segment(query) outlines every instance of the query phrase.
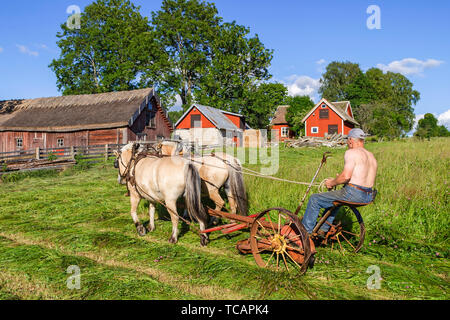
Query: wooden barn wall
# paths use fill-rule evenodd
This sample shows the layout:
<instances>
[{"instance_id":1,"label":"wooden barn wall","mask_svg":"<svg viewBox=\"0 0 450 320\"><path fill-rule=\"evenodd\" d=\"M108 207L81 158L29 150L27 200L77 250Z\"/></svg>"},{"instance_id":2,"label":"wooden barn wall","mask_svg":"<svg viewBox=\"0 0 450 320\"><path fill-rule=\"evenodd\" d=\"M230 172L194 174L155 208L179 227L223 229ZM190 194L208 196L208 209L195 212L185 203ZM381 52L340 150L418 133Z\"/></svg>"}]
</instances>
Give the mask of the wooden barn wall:
<instances>
[{"instance_id":1,"label":"wooden barn wall","mask_svg":"<svg viewBox=\"0 0 450 320\"><path fill-rule=\"evenodd\" d=\"M146 140L149 141L156 141L158 137L171 138L171 128L165 119L165 117L162 110L154 102L153 106L153 110L155 110L155 127L146 126L146 121L147 113L152 112L147 108L145 108L138 117L133 124L128 130L128 141L133 141L138 140L137 133L143 133L147 135Z\"/></svg>"},{"instance_id":2,"label":"wooden barn wall","mask_svg":"<svg viewBox=\"0 0 450 320\"><path fill-rule=\"evenodd\" d=\"M123 135L123 130L120 128L115 129L89 130L63 133L47 132L20 132L10 131L0 132L0 152L7 152L21 150L29 150L39 147L43 149L50 148L54 148L58 147L57 142L60 138L64 139L64 146L78 146L97 145L122 143ZM16 138L23 138L23 144L22 148L18 148L16 144Z\"/></svg>"}]
</instances>

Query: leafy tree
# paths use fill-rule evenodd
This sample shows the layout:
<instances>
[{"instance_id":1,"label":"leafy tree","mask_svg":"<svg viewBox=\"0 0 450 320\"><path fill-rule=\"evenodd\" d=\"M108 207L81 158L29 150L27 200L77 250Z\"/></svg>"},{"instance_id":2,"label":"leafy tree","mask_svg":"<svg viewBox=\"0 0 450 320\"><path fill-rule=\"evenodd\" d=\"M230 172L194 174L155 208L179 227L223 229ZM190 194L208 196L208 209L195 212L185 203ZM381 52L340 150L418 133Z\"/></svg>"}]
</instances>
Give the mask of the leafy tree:
<instances>
[{"instance_id":1,"label":"leafy tree","mask_svg":"<svg viewBox=\"0 0 450 320\"><path fill-rule=\"evenodd\" d=\"M272 57L272 51L265 48L257 36L249 38L250 29L232 22L223 24L219 26L218 34L211 43L211 62L200 81L199 88L195 94L196 99L202 104L214 106L226 110L234 112L240 112L242 107L245 103L245 99L249 91L255 86L258 81L268 80L271 76L268 71Z\"/></svg>"},{"instance_id":2,"label":"leafy tree","mask_svg":"<svg viewBox=\"0 0 450 320\"><path fill-rule=\"evenodd\" d=\"M346 86L344 92L345 96L345 100L349 100L351 104L353 112L357 112L357 110L362 104L366 104L378 100L378 97L370 78L364 73L360 72L354 79L353 81Z\"/></svg>"},{"instance_id":3,"label":"leafy tree","mask_svg":"<svg viewBox=\"0 0 450 320\"><path fill-rule=\"evenodd\" d=\"M368 104L364 104L359 107L355 113L355 116L361 124L361 128L366 132L379 136L392 138L397 137L401 135L401 129L397 126L396 121L396 113L388 104L380 102L373 102Z\"/></svg>"},{"instance_id":4,"label":"leafy tree","mask_svg":"<svg viewBox=\"0 0 450 320\"><path fill-rule=\"evenodd\" d=\"M449 136L450 133L445 126L438 126L438 121L434 116L434 115L430 113L426 113L428 114L425 114L423 119L418 120L417 130L414 135L419 137L422 138L427 138L441 136Z\"/></svg>"},{"instance_id":5,"label":"leafy tree","mask_svg":"<svg viewBox=\"0 0 450 320\"><path fill-rule=\"evenodd\" d=\"M87 6L81 16L81 29L69 29L66 24L61 24L61 31L56 35L59 39L57 44L61 50L60 57L53 60L49 66L55 72L58 88L64 95L77 94L84 94L136 89L142 87L139 83L139 78L143 71L147 69L154 59L151 52L156 52L148 19L139 14L139 7L126 0L99 0Z\"/></svg>"},{"instance_id":6,"label":"leafy tree","mask_svg":"<svg viewBox=\"0 0 450 320\"><path fill-rule=\"evenodd\" d=\"M287 95L287 89L282 83L263 83L258 86L253 87L247 94L246 97L247 103L243 108L242 113L246 115L246 122L252 127L256 129L264 129L268 128L270 122L269 117L275 113L277 106L284 103Z\"/></svg>"},{"instance_id":7,"label":"leafy tree","mask_svg":"<svg viewBox=\"0 0 450 320\"><path fill-rule=\"evenodd\" d=\"M450 131L443 125L442 125L438 127L438 132L437 136L442 137L446 137L450 136Z\"/></svg>"},{"instance_id":8,"label":"leafy tree","mask_svg":"<svg viewBox=\"0 0 450 320\"><path fill-rule=\"evenodd\" d=\"M184 113L184 111L183 110L180 110L176 111L169 111L168 114L169 118L174 125L181 117Z\"/></svg>"},{"instance_id":9,"label":"leafy tree","mask_svg":"<svg viewBox=\"0 0 450 320\"><path fill-rule=\"evenodd\" d=\"M301 131L304 127L304 123L302 121L306 114L314 107L314 103L309 96L297 96L293 97L289 96L286 99L285 104L291 106L287 110L286 119L290 126L292 131L297 135L301 135Z\"/></svg>"},{"instance_id":10,"label":"leafy tree","mask_svg":"<svg viewBox=\"0 0 450 320\"><path fill-rule=\"evenodd\" d=\"M358 64L349 62L340 62L334 61L327 65L326 71L320 80L321 86L319 89L319 93L323 96L322 97L330 101L335 101L348 100L347 95L347 88L362 72Z\"/></svg>"},{"instance_id":11,"label":"leafy tree","mask_svg":"<svg viewBox=\"0 0 450 320\"><path fill-rule=\"evenodd\" d=\"M199 82L208 68L211 58L211 43L218 34L219 25L222 19L218 16L218 12L214 4L195 0L163 0L160 11L152 12L152 24L154 28L156 42L159 49L158 60L143 76L143 82L154 83L162 96L173 103L176 95L180 95L184 111L192 104L194 90L199 87Z\"/></svg>"}]
</instances>

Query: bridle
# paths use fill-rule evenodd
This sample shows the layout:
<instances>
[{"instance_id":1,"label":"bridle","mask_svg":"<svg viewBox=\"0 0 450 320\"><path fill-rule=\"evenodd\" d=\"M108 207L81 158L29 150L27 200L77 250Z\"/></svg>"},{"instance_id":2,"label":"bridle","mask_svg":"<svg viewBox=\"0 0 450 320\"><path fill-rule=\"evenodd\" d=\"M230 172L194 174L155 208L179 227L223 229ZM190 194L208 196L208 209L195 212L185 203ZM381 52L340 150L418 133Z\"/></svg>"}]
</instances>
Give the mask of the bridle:
<instances>
[{"instance_id":1,"label":"bridle","mask_svg":"<svg viewBox=\"0 0 450 320\"><path fill-rule=\"evenodd\" d=\"M146 157L151 156L161 157L160 153L161 149L159 146L156 148L150 145L150 148L154 150L154 153L150 153L144 152L138 153L137 151L141 145L135 143L132 148L132 152L130 160L127 165L124 164L122 156L122 152L118 149L118 156L114 162L114 167L119 169L119 176L127 182L134 179L130 175L132 168L134 170L136 166L139 161ZM120 171L119 161L125 169L123 175ZM132 185L134 182L132 181Z\"/></svg>"},{"instance_id":2,"label":"bridle","mask_svg":"<svg viewBox=\"0 0 450 320\"><path fill-rule=\"evenodd\" d=\"M121 151L118 151L118 156L114 162L114 167L118 169L119 169L119 176L127 182L130 178L130 173L132 165L132 163L136 160L135 155L136 157L136 151L139 147L139 145L133 145L132 150L132 154L130 160L127 165L124 164ZM120 171L119 161L125 169L123 175Z\"/></svg>"}]
</instances>

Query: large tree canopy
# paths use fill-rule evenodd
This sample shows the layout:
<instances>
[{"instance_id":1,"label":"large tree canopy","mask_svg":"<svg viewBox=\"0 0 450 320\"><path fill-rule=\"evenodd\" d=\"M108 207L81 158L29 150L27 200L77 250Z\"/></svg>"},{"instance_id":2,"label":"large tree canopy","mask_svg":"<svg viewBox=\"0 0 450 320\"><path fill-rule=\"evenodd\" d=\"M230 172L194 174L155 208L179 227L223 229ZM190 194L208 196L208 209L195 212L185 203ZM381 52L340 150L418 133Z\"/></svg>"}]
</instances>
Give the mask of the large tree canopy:
<instances>
[{"instance_id":1,"label":"large tree canopy","mask_svg":"<svg viewBox=\"0 0 450 320\"><path fill-rule=\"evenodd\" d=\"M151 21L140 15L139 8L127 0L98 0L87 7L81 15L81 29L70 29L64 23L58 35L61 55L50 64L56 75L59 89L65 94L79 94L126 90L147 87L155 87L166 105L173 105L178 95L185 111L194 101L200 103L235 112L249 112L250 118L261 112L261 106L254 103L265 99L259 92L273 86L260 86L271 77L268 71L274 52L265 48L257 35L250 35L250 29L235 22L223 22L214 4L199 0L163 0L160 9L151 13ZM274 108L283 101L274 101L269 95L266 100L271 102ZM171 117L176 120L180 112L172 112Z\"/></svg>"},{"instance_id":2,"label":"large tree canopy","mask_svg":"<svg viewBox=\"0 0 450 320\"><path fill-rule=\"evenodd\" d=\"M319 89L319 93L324 98L330 101L341 101L346 99L347 95L347 88L362 72L358 64L349 62L338 62L334 61L327 65L326 71L322 76L320 80L321 86Z\"/></svg>"},{"instance_id":3,"label":"large tree canopy","mask_svg":"<svg viewBox=\"0 0 450 320\"><path fill-rule=\"evenodd\" d=\"M222 18L218 16L218 12L214 4L193 0L163 0L160 10L152 13L152 23L155 32L154 36L158 45L160 58L146 73L144 77L147 82L156 84L161 94L173 102L175 94L180 96L184 109L188 108L193 101L193 93L199 86L199 82L207 70L211 60L212 51L211 43L217 35Z\"/></svg>"},{"instance_id":4,"label":"large tree canopy","mask_svg":"<svg viewBox=\"0 0 450 320\"><path fill-rule=\"evenodd\" d=\"M64 95L75 94L84 94L136 89L140 87L139 78L143 71L147 69L154 59L155 47L148 20L139 13L140 8L125 0L99 0L87 6L81 16L81 29L69 29L65 23L61 25L61 30L56 36L60 39L57 43L61 50L60 58L53 60L49 67L55 72L57 79L57 86Z\"/></svg>"},{"instance_id":5,"label":"large tree canopy","mask_svg":"<svg viewBox=\"0 0 450 320\"><path fill-rule=\"evenodd\" d=\"M161 50L161 58L144 77L151 82L156 84L161 94L173 99L175 95L180 95L184 110L188 108L193 101L231 111L240 112L248 94L257 82L266 80L271 77L268 71L272 57L272 51L266 49L257 36L249 37L250 29L235 23L223 23L214 4L195 0L164 0L161 9L152 13L152 21L158 46Z\"/></svg>"},{"instance_id":6,"label":"large tree canopy","mask_svg":"<svg viewBox=\"0 0 450 320\"><path fill-rule=\"evenodd\" d=\"M246 98L254 86L259 82L264 80L268 80L271 76L268 71L272 57L272 51L265 48L259 39L257 35L249 38L250 29L232 22L222 24L219 29L218 34L211 43L212 54L211 61L201 79L198 90L195 95L199 103L210 105L226 110L236 112L240 112L243 106L246 102Z\"/></svg>"}]
</instances>

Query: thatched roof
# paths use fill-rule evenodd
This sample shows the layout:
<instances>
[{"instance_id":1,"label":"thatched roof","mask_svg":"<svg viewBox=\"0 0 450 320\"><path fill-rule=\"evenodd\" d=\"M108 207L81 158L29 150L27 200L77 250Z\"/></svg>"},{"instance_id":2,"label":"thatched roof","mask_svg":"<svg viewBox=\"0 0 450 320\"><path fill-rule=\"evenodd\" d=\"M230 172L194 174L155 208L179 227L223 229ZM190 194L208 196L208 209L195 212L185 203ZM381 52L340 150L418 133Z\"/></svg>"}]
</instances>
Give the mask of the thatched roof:
<instances>
[{"instance_id":1,"label":"thatched roof","mask_svg":"<svg viewBox=\"0 0 450 320\"><path fill-rule=\"evenodd\" d=\"M286 116L287 112L287 109L291 106L287 105L282 105L284 106L278 106L274 116L271 122L272 125L283 124L287 124Z\"/></svg>"},{"instance_id":2,"label":"thatched roof","mask_svg":"<svg viewBox=\"0 0 450 320\"><path fill-rule=\"evenodd\" d=\"M10 101L5 101L0 104L0 131L49 131L62 132L93 129L100 129L124 127L132 124L136 118L147 104L148 100L155 96L159 105L159 99L151 88L137 90L85 95L78 95L22 100L15 103ZM5 110L4 114L1 110Z\"/></svg>"}]
</instances>

